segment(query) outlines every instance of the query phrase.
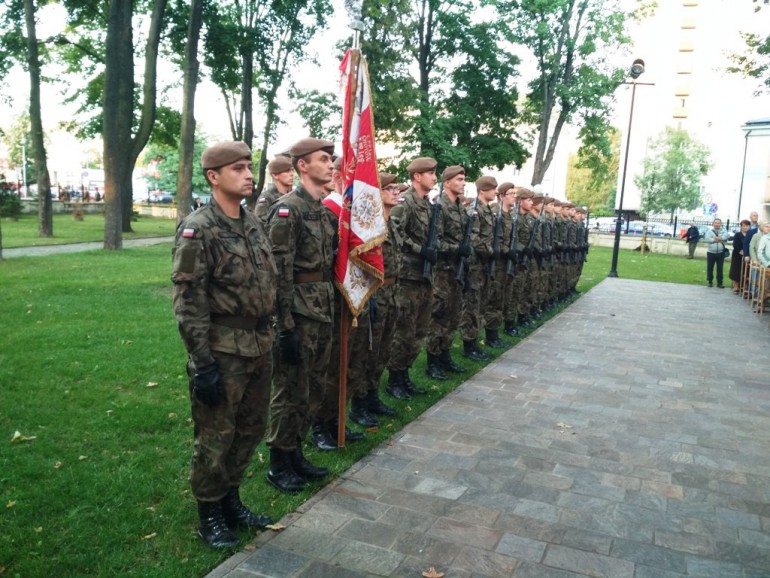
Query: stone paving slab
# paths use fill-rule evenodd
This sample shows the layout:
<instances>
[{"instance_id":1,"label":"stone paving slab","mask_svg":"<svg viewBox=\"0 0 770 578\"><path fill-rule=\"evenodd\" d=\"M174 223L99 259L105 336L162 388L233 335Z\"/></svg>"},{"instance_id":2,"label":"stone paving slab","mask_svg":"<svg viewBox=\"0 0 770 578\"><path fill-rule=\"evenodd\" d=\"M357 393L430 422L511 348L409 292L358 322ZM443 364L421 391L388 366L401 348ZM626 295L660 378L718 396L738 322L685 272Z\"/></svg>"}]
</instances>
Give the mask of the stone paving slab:
<instances>
[{"instance_id":1,"label":"stone paving slab","mask_svg":"<svg viewBox=\"0 0 770 578\"><path fill-rule=\"evenodd\" d=\"M239 553L208 575L212 578L387 577L419 578L432 565L448 578L649 578L770 577L770 334L767 318L760 320L730 290L609 278L472 378L395 436L393 445L382 445L283 521L285 531L258 535L255 552Z\"/></svg>"}]
</instances>

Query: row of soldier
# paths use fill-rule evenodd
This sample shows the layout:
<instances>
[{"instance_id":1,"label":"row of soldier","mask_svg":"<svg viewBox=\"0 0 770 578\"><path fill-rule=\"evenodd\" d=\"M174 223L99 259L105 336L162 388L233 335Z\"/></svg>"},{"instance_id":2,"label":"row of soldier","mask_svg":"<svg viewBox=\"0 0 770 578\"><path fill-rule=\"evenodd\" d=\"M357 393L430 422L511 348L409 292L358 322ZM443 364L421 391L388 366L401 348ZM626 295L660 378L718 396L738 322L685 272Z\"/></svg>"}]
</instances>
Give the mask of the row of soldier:
<instances>
[{"instance_id":1,"label":"row of soldier","mask_svg":"<svg viewBox=\"0 0 770 578\"><path fill-rule=\"evenodd\" d=\"M307 461L301 446L307 437L322 451L338 448L339 346L339 315L344 302L332 282L339 212L342 201L342 172L330 141L304 138L268 165L273 183L258 200L254 214L242 207L252 190L251 152L243 142L221 143L205 150L200 163L212 190L212 202L185 219L178 228L173 255L174 312L187 352L195 440L190 480L198 506L200 537L213 548L237 545L236 527L263 527L273 520L253 513L241 502L239 488L255 449L267 431L270 462L266 481L283 492L298 492L330 472ZM478 362L490 356L480 346L482 328L487 347L506 347L499 331L514 336L545 309L573 293L588 249L581 209L486 176L476 180L477 197L469 204L465 198L466 176L462 166L448 166L441 174L440 193L432 204L428 197L437 184L437 161L422 156L408 164L409 185L397 184L395 174L379 173L387 236L382 246L385 280L349 335L348 397L351 420L369 428L378 425L378 417L396 414L379 396L381 376L388 369L387 393L401 400L426 392L411 381L409 372L425 342L428 375L437 381L467 370L451 357L452 345L459 328L465 357ZM346 442L363 438L363 433L344 428Z\"/></svg>"}]
</instances>

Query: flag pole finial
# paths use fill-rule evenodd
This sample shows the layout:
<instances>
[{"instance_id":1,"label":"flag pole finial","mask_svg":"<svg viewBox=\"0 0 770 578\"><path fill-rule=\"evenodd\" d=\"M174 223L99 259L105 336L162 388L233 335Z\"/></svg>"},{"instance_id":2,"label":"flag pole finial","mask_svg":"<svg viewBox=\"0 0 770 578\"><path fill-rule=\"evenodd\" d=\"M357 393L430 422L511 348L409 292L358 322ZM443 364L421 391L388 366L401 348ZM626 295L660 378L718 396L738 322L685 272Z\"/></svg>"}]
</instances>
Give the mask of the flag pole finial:
<instances>
[{"instance_id":1,"label":"flag pole finial","mask_svg":"<svg viewBox=\"0 0 770 578\"><path fill-rule=\"evenodd\" d=\"M364 27L362 11L363 0L345 0L345 6L350 18L350 22L349 26L354 32L354 48L359 48L360 33L364 31Z\"/></svg>"}]
</instances>

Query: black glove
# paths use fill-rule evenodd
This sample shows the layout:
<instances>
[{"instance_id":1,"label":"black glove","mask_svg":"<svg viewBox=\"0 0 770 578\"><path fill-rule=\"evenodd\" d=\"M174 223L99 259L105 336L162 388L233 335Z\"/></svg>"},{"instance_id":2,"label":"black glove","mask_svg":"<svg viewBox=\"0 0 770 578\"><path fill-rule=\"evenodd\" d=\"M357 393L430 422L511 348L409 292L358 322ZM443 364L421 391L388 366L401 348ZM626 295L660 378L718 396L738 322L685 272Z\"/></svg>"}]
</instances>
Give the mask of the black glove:
<instances>
[{"instance_id":1,"label":"black glove","mask_svg":"<svg viewBox=\"0 0 770 578\"><path fill-rule=\"evenodd\" d=\"M420 256L434 265L437 261L437 253L436 249L426 245L421 247L420 252Z\"/></svg>"},{"instance_id":2,"label":"black glove","mask_svg":"<svg viewBox=\"0 0 770 578\"><path fill-rule=\"evenodd\" d=\"M369 298L369 318L370 324L375 324L378 320L378 304L375 297L373 296Z\"/></svg>"},{"instance_id":3,"label":"black glove","mask_svg":"<svg viewBox=\"0 0 770 578\"><path fill-rule=\"evenodd\" d=\"M301 340L297 328L279 332L278 343L281 361L289 365L299 365L302 360Z\"/></svg>"},{"instance_id":4,"label":"black glove","mask_svg":"<svg viewBox=\"0 0 770 578\"><path fill-rule=\"evenodd\" d=\"M193 391L197 398L203 403L209 406L215 406L219 404L224 397L224 391L221 374L216 363L195 370L193 380Z\"/></svg>"},{"instance_id":5,"label":"black glove","mask_svg":"<svg viewBox=\"0 0 770 578\"><path fill-rule=\"evenodd\" d=\"M530 247L525 247L523 250L524 255L525 255L528 257L532 257L534 253L533 249Z\"/></svg>"},{"instance_id":6,"label":"black glove","mask_svg":"<svg viewBox=\"0 0 770 578\"><path fill-rule=\"evenodd\" d=\"M472 249L470 245L462 243L458 248L457 252L460 257L465 258L469 257L471 255Z\"/></svg>"}]
</instances>

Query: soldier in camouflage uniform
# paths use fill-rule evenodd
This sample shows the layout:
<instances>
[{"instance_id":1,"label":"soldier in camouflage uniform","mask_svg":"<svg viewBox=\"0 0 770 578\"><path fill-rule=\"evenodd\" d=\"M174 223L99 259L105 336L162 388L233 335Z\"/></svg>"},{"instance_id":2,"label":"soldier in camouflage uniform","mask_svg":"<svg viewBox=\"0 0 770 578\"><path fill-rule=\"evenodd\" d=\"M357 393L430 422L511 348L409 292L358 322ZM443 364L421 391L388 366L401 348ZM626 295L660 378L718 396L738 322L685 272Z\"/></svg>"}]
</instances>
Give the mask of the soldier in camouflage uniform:
<instances>
[{"instance_id":1,"label":"soldier in camouflage uniform","mask_svg":"<svg viewBox=\"0 0 770 578\"><path fill-rule=\"evenodd\" d=\"M543 226L541 214L543 204L544 196L540 194L534 194L532 201L532 207L530 211L533 221L530 249L532 253L530 257L526 284L527 300L529 307L529 315L531 319L539 319L541 316L539 305L541 286L541 276L543 252Z\"/></svg>"},{"instance_id":2,"label":"soldier in camouflage uniform","mask_svg":"<svg viewBox=\"0 0 770 578\"><path fill-rule=\"evenodd\" d=\"M375 295L376 308L370 307L369 323L371 330L371 348L350 358L349 380L353 382L365 384L364 393L353 396L350 419L359 423L362 407L371 418L373 415L391 417L396 415L396 411L382 402L379 396L380 381L390 354L391 346L397 318L396 293L398 268L395 233L390 215L392 210L398 203L398 198L402 188L395 182L397 176L387 173L379 173L384 214L387 225L387 236L382 245L384 268L384 282Z\"/></svg>"},{"instance_id":3,"label":"soldier in camouflage uniform","mask_svg":"<svg viewBox=\"0 0 770 578\"><path fill-rule=\"evenodd\" d=\"M291 191L293 187L294 172L292 167L291 160L288 156L283 155L279 155L267 165L267 170L270 174L273 182L268 187L259 197L255 206L255 213L262 221L266 223L270 208L284 195Z\"/></svg>"},{"instance_id":4,"label":"soldier in camouflage uniform","mask_svg":"<svg viewBox=\"0 0 770 578\"><path fill-rule=\"evenodd\" d=\"M427 196L436 183L436 160L428 157L421 157L412 161L407 167L411 180L411 187L401 195L400 203L390 211L398 243L399 264L396 297L398 317L388 364L389 378L387 392L400 399L410 399L410 395L425 393L425 389L416 387L409 377L408 371L418 355L429 325L432 306L432 277L426 280L423 276L425 260L435 265L438 257L437 249L428 245L431 209Z\"/></svg>"},{"instance_id":5,"label":"soldier in camouflage uniform","mask_svg":"<svg viewBox=\"0 0 770 578\"><path fill-rule=\"evenodd\" d=\"M514 281L514 293L517 306L517 326L529 328L533 326L529 315L531 305L529 299L529 271L534 255L532 247L534 240L533 231L535 220L531 213L533 192L524 187L517 187L515 192L519 201L519 214L517 218L517 228L516 251L518 258L518 264Z\"/></svg>"},{"instance_id":6,"label":"soldier in camouflage uniform","mask_svg":"<svg viewBox=\"0 0 770 578\"><path fill-rule=\"evenodd\" d=\"M263 527L273 522L269 518L253 514L241 501L239 491L244 472L266 429L272 367L273 332L270 321L276 299L275 280L276 269L263 223L239 204L252 193L251 151L244 142L226 142L207 148L202 155L201 163L213 194L212 202L184 218L177 229L173 251L173 307L179 330L187 350L190 397L195 437L190 479L193 496L197 499L200 522L199 536L213 548L235 547L240 541L230 530L236 526Z\"/></svg>"},{"instance_id":7,"label":"soldier in camouflage uniform","mask_svg":"<svg viewBox=\"0 0 770 578\"><path fill-rule=\"evenodd\" d=\"M505 234L505 224L506 218L503 208L503 203L498 187L497 194L496 207L494 211L492 246L492 253L486 267L485 272L488 277L487 299L482 305L482 320L485 330L485 343L491 347L505 347L509 345L499 337L499 330L503 318L504 296L506 283L505 262L507 254L503 244L509 241ZM510 183L505 183L507 187Z\"/></svg>"},{"instance_id":8,"label":"soldier in camouflage uniform","mask_svg":"<svg viewBox=\"0 0 770 578\"><path fill-rule=\"evenodd\" d=\"M499 201L502 205L502 213L503 225L502 230L501 259L498 266L502 271L502 277L498 277L498 282L501 286L502 296L501 314L506 335L514 336L518 335L516 328L516 307L514 290L515 286L516 248L516 240L512 238L514 220L517 219L517 204L516 189L513 183L505 182L498 186Z\"/></svg>"},{"instance_id":9,"label":"soldier in camouflage uniform","mask_svg":"<svg viewBox=\"0 0 770 578\"><path fill-rule=\"evenodd\" d=\"M434 269L433 296L433 307L427 341L427 354L428 360L426 372L432 379L447 380L444 370L460 374L466 369L453 361L450 352L456 331L459 324L462 298L462 286L457 277L460 260L469 258L472 252L470 241L464 242L465 227L468 216L462 206L462 199L465 187L465 170L461 165L446 167L442 174L443 190L440 200L441 212L441 235L438 261Z\"/></svg>"},{"instance_id":10,"label":"soldier in camouflage uniform","mask_svg":"<svg viewBox=\"0 0 770 578\"><path fill-rule=\"evenodd\" d=\"M270 464L267 481L282 492L300 492L306 485L306 481L323 477L329 473L327 469L314 466L303 457L302 443L309 429L310 419L318 410L324 398L325 377L330 360L332 330L331 325L334 313L332 275L336 231L331 213L321 203L323 186L332 179L333 163L333 143L320 139L306 138L293 145L290 150L293 165L299 176L300 184L290 193L282 197L273 207L268 218L269 232L278 271L277 304L278 355L274 375L274 394L271 403L271 424L268 445L270 449Z\"/></svg>"},{"instance_id":11,"label":"soldier in camouflage uniform","mask_svg":"<svg viewBox=\"0 0 770 578\"><path fill-rule=\"evenodd\" d=\"M486 303L488 296L488 267L492 254L492 241L494 233L494 214L489 204L495 197L498 183L494 177L484 176L476 180L475 184L479 201L476 207L478 216L474 226L475 234L472 241L474 257L471 261L469 274L470 288L465 291L460 326L460 331L464 346L464 356L476 360L488 359L489 355L480 348L477 341L483 321L483 307Z\"/></svg>"}]
</instances>

